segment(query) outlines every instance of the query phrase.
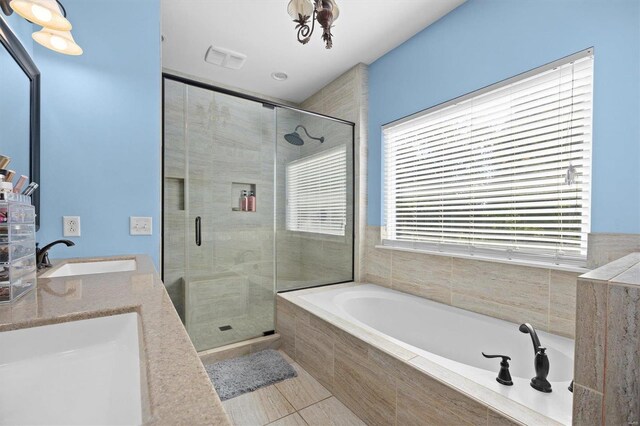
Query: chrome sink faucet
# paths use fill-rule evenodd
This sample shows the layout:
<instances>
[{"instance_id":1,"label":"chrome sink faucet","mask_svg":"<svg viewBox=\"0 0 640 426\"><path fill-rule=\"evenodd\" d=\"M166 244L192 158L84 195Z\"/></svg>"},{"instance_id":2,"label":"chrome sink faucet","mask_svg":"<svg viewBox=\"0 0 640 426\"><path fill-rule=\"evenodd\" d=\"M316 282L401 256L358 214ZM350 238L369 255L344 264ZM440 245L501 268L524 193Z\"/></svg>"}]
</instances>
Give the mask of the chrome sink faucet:
<instances>
[{"instance_id":1,"label":"chrome sink faucet","mask_svg":"<svg viewBox=\"0 0 640 426\"><path fill-rule=\"evenodd\" d=\"M546 348L542 346L537 335L536 331L532 325L528 323L520 324L519 331L530 334L534 349L535 356L534 361L534 365L536 373L536 376L531 379L530 385L537 390L546 393L552 392L552 388L551 385L547 379L550 367L549 360L546 353Z\"/></svg>"},{"instance_id":2,"label":"chrome sink faucet","mask_svg":"<svg viewBox=\"0 0 640 426\"><path fill-rule=\"evenodd\" d=\"M68 240L57 240L50 243L41 248L36 245L36 261L38 269L46 268L51 266L48 256L48 251L54 246L58 244L64 244L68 247L76 245L72 241Z\"/></svg>"}]
</instances>

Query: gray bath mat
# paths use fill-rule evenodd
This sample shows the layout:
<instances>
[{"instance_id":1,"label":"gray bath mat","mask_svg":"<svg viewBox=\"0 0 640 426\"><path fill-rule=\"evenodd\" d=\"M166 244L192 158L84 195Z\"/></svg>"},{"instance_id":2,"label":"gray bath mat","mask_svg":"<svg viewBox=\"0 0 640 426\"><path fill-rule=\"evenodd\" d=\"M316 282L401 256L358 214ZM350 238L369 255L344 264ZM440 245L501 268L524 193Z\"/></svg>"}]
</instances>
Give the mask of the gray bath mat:
<instances>
[{"instance_id":1,"label":"gray bath mat","mask_svg":"<svg viewBox=\"0 0 640 426\"><path fill-rule=\"evenodd\" d=\"M297 376L295 369L276 350L268 349L249 355L205 365L206 370L219 396L222 401L238 396L289 378Z\"/></svg>"}]
</instances>

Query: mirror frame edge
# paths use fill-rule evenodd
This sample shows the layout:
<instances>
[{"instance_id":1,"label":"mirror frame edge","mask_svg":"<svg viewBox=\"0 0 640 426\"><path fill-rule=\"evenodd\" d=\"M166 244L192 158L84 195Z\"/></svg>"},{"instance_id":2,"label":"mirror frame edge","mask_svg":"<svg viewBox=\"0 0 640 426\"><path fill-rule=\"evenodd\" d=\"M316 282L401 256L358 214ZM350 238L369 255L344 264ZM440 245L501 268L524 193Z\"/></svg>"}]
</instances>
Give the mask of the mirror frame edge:
<instances>
[{"instance_id":1,"label":"mirror frame edge","mask_svg":"<svg viewBox=\"0 0 640 426\"><path fill-rule=\"evenodd\" d=\"M42 185L40 181L40 106L41 74L35 63L18 38L1 15L0 17L0 42L6 49L30 80L30 135L29 146L30 182L37 182L40 186L38 190L32 195L32 202L35 208L36 216L36 230L39 230L40 224L40 193L42 189Z\"/></svg>"}]
</instances>

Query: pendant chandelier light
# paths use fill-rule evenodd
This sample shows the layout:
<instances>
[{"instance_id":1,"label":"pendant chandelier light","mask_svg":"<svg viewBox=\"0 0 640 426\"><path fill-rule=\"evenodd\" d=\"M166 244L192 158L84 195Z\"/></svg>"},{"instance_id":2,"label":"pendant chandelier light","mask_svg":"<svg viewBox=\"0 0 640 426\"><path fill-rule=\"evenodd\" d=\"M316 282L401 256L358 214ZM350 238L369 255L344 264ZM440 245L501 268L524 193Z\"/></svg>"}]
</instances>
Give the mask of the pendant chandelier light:
<instances>
[{"instance_id":1,"label":"pendant chandelier light","mask_svg":"<svg viewBox=\"0 0 640 426\"><path fill-rule=\"evenodd\" d=\"M14 11L23 18L32 23L42 26L41 30L33 33L32 38L38 43L47 48L62 54L73 55L81 55L83 51L75 41L71 33L72 25L66 17L66 11L59 0L0 0L0 8L8 17Z\"/></svg>"},{"instance_id":2,"label":"pendant chandelier light","mask_svg":"<svg viewBox=\"0 0 640 426\"><path fill-rule=\"evenodd\" d=\"M32 34L32 38L37 42L43 46L59 53L76 56L82 54L83 52L82 48L76 44L74 39L70 31L59 31L47 28L42 28L41 30Z\"/></svg>"},{"instance_id":3,"label":"pendant chandelier light","mask_svg":"<svg viewBox=\"0 0 640 426\"><path fill-rule=\"evenodd\" d=\"M315 22L317 21L323 30L321 38L325 43L325 48L332 49L332 38L331 29L334 21L338 19L339 13L339 8L334 0L312 0L294 0L290 0L287 11L297 25L296 25L298 41L302 44L308 43L315 29Z\"/></svg>"},{"instance_id":4,"label":"pendant chandelier light","mask_svg":"<svg viewBox=\"0 0 640 426\"><path fill-rule=\"evenodd\" d=\"M60 31L68 31L72 28L71 24L61 12L55 0L11 0L10 6L16 13L25 19L42 27L46 27Z\"/></svg>"}]
</instances>

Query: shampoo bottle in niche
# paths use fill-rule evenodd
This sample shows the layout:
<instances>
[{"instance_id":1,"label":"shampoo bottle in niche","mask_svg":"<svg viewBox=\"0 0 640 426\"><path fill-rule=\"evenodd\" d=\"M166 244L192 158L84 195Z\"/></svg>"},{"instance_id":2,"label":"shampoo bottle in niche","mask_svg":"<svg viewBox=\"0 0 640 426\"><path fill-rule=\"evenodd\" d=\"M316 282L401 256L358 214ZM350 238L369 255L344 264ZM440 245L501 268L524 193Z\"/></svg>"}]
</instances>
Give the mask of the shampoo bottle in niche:
<instances>
[{"instance_id":1,"label":"shampoo bottle in niche","mask_svg":"<svg viewBox=\"0 0 640 426\"><path fill-rule=\"evenodd\" d=\"M248 199L248 206L247 204L248 209L247 210L251 212L255 212L256 210L256 198L255 193L254 191L250 191Z\"/></svg>"},{"instance_id":2,"label":"shampoo bottle in niche","mask_svg":"<svg viewBox=\"0 0 640 426\"><path fill-rule=\"evenodd\" d=\"M246 189L241 192L240 203L240 210L243 211L248 211L248 197Z\"/></svg>"}]
</instances>

